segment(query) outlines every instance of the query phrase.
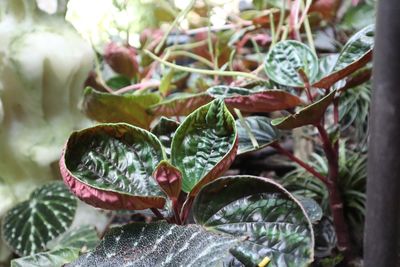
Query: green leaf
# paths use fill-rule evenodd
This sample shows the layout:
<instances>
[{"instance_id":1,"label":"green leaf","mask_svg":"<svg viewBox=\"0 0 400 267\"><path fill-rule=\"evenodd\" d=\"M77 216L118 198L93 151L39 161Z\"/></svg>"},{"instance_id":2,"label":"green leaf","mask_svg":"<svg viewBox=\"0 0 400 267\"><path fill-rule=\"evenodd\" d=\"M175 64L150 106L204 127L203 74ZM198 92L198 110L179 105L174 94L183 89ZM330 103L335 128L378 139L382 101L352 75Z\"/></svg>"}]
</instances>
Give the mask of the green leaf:
<instances>
[{"instance_id":1,"label":"green leaf","mask_svg":"<svg viewBox=\"0 0 400 267\"><path fill-rule=\"evenodd\" d=\"M347 31L349 31L353 32L361 29L375 22L376 16L375 18L376 9L374 5L364 4L359 4L359 5L351 7L347 10L340 25L340 27Z\"/></svg>"},{"instance_id":2,"label":"green leaf","mask_svg":"<svg viewBox=\"0 0 400 267\"><path fill-rule=\"evenodd\" d=\"M269 50L264 63L266 73L269 78L279 84L292 87L304 87L304 83L303 80L299 74L299 70L303 70L311 83L314 81L318 74L318 60L316 56L309 48L309 47L299 42L291 40L287 40L278 43Z\"/></svg>"},{"instance_id":3,"label":"green leaf","mask_svg":"<svg viewBox=\"0 0 400 267\"><path fill-rule=\"evenodd\" d=\"M71 224L75 214L77 202L73 195L71 195L66 186L61 182L54 182L45 185L37 189L30 195L30 199L17 205L7 212L3 220L2 231L3 238L10 248L15 251L18 255L27 256L44 250L48 242L66 231Z\"/></svg>"},{"instance_id":4,"label":"green leaf","mask_svg":"<svg viewBox=\"0 0 400 267\"><path fill-rule=\"evenodd\" d=\"M313 249L314 243L312 226L300 204L292 195L281 186L270 179L251 176L233 176L220 178L206 185L199 193L194 201L193 212L195 222L214 232L219 232L231 235L235 237L245 237L245 240L229 251L246 266L255 266L267 257L271 260L267 267L298 266L307 266L313 259Z\"/></svg>"},{"instance_id":5,"label":"green leaf","mask_svg":"<svg viewBox=\"0 0 400 267\"><path fill-rule=\"evenodd\" d=\"M102 124L73 133L69 138L60 161L60 169L65 182L69 186L73 193L88 204L105 209L127 209L134 210L150 208L162 208L165 203L164 195L156 182L152 177L152 173L159 162L165 157L162 146L157 137L147 131L137 127L122 123L116 124Z\"/></svg>"},{"instance_id":6,"label":"green leaf","mask_svg":"<svg viewBox=\"0 0 400 267\"><path fill-rule=\"evenodd\" d=\"M230 257L229 249L239 241L238 238L206 231L201 226L193 225L181 226L168 224L165 222L158 222L154 223L133 223L111 229L106 235L99 246L95 250L84 255L74 262L73 262L66 267L81 266L133 266L137 267L160 266L172 267L179 266L222 266L225 259Z\"/></svg>"},{"instance_id":7,"label":"green leaf","mask_svg":"<svg viewBox=\"0 0 400 267\"><path fill-rule=\"evenodd\" d=\"M85 112L88 117L99 122L113 123L124 122L143 128L148 129L154 117L150 115L146 112L146 109L160 101L160 97L157 93L135 94L116 95L97 91L89 87L85 89L83 107Z\"/></svg>"},{"instance_id":8,"label":"green leaf","mask_svg":"<svg viewBox=\"0 0 400 267\"><path fill-rule=\"evenodd\" d=\"M346 44L343 48L335 65L332 72L317 82L313 84L313 87L324 88L328 88L338 81L348 76L361 68L371 61L372 57L372 51L374 44L374 25L370 25L353 35Z\"/></svg>"},{"instance_id":9,"label":"green leaf","mask_svg":"<svg viewBox=\"0 0 400 267\"><path fill-rule=\"evenodd\" d=\"M63 248L74 248L78 249L83 252L94 249L99 242L99 238L95 227L90 225L84 225L82 226L71 229L58 238L59 239L54 241L56 241L54 246L49 246L47 247L53 250Z\"/></svg>"},{"instance_id":10,"label":"green leaf","mask_svg":"<svg viewBox=\"0 0 400 267\"><path fill-rule=\"evenodd\" d=\"M166 96L171 88L171 83L174 76L174 70L172 67L167 74L162 77L159 88L160 93L165 96L165 94Z\"/></svg>"},{"instance_id":11,"label":"green leaf","mask_svg":"<svg viewBox=\"0 0 400 267\"><path fill-rule=\"evenodd\" d=\"M328 75L333 71L333 67L334 68L339 57L339 54L330 54L319 59L319 73L317 79L318 80L319 80Z\"/></svg>"},{"instance_id":12,"label":"green leaf","mask_svg":"<svg viewBox=\"0 0 400 267\"><path fill-rule=\"evenodd\" d=\"M172 140L175 133L180 124L176 121L165 117L161 117L159 121L157 123L151 130L152 133L157 136L157 137L160 141L165 149L166 153L168 157L170 156Z\"/></svg>"},{"instance_id":13,"label":"green leaf","mask_svg":"<svg viewBox=\"0 0 400 267\"><path fill-rule=\"evenodd\" d=\"M188 116L182 124L178 128L173 139L171 153L171 163L182 171L183 178L182 191L195 195L202 186L207 183L216 178L226 170L227 170L235 158L237 149L237 133L234 119L224 104L223 100L214 100L211 103L201 107Z\"/></svg>"},{"instance_id":14,"label":"green leaf","mask_svg":"<svg viewBox=\"0 0 400 267\"><path fill-rule=\"evenodd\" d=\"M320 220L322 220L321 219L323 215L323 211L319 204L314 200L315 199L304 197L298 196L296 197L301 204L308 216L311 222L314 223Z\"/></svg>"},{"instance_id":15,"label":"green leaf","mask_svg":"<svg viewBox=\"0 0 400 267\"><path fill-rule=\"evenodd\" d=\"M58 267L68 263L78 258L80 250L76 248L72 248L66 247L68 248L61 248L57 249L47 252L38 253L31 256L24 257L12 260L11 263L11 267Z\"/></svg>"},{"instance_id":16,"label":"green leaf","mask_svg":"<svg viewBox=\"0 0 400 267\"><path fill-rule=\"evenodd\" d=\"M131 85L131 83L130 79L124 76L116 76L111 78L106 82L107 86L108 86L113 89L120 89L127 86Z\"/></svg>"},{"instance_id":17,"label":"green leaf","mask_svg":"<svg viewBox=\"0 0 400 267\"><path fill-rule=\"evenodd\" d=\"M298 97L282 90L266 90L260 89L256 90L252 90L244 88L225 86L213 86L206 91L214 98L223 98L226 105L230 108L236 108L245 112L269 112L293 108L302 104L302 100Z\"/></svg>"},{"instance_id":18,"label":"green leaf","mask_svg":"<svg viewBox=\"0 0 400 267\"><path fill-rule=\"evenodd\" d=\"M180 94L175 94L170 98L166 100L152 106L148 110L149 113L158 116L164 116L168 117L173 116L185 116L189 114L198 108L212 101L212 98L205 93L191 94L182 93Z\"/></svg>"},{"instance_id":19,"label":"green leaf","mask_svg":"<svg viewBox=\"0 0 400 267\"><path fill-rule=\"evenodd\" d=\"M236 123L239 141L238 154L241 154L260 149L267 146L271 144L279 139L279 131L275 127L271 125L271 119L261 116L251 116L245 118L245 122L249 127L258 144L258 148L254 147L252 143L248 133L244 127L239 120L236 120Z\"/></svg>"},{"instance_id":20,"label":"green leaf","mask_svg":"<svg viewBox=\"0 0 400 267\"><path fill-rule=\"evenodd\" d=\"M291 115L284 117L272 120L271 124L279 129L285 130L297 128L302 126L315 124L319 122L322 118L328 106L333 102L335 95L336 91L333 91L321 99Z\"/></svg>"}]
</instances>

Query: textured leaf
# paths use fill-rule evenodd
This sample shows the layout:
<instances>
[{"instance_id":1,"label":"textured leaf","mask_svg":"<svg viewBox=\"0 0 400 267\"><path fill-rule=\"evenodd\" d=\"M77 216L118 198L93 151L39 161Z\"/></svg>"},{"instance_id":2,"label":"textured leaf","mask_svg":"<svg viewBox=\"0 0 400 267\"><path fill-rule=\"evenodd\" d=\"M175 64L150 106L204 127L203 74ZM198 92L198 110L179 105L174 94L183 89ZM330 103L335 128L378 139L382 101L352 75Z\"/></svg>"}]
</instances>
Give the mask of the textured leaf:
<instances>
[{"instance_id":1,"label":"textured leaf","mask_svg":"<svg viewBox=\"0 0 400 267\"><path fill-rule=\"evenodd\" d=\"M244 88L225 86L214 86L206 91L214 98L224 98L225 103L228 107L240 109L241 111L248 112L269 112L286 109L293 108L302 104L303 103L300 98L287 92L280 90L251 90Z\"/></svg>"},{"instance_id":2,"label":"textured leaf","mask_svg":"<svg viewBox=\"0 0 400 267\"><path fill-rule=\"evenodd\" d=\"M224 104L222 100L214 100L214 101L198 109L187 117L185 121L180 125L176 132L172 143L171 156L171 163L182 171L183 178L182 191L195 195L201 186L216 178L226 170L227 170L235 158L237 150L237 133L234 119Z\"/></svg>"},{"instance_id":3,"label":"textured leaf","mask_svg":"<svg viewBox=\"0 0 400 267\"><path fill-rule=\"evenodd\" d=\"M332 73L312 85L315 87L324 88L328 88L338 81L348 76L359 69L364 66L371 61L372 57L372 51L374 43L374 25L370 25L352 36L343 48L333 69Z\"/></svg>"},{"instance_id":4,"label":"textured leaf","mask_svg":"<svg viewBox=\"0 0 400 267\"><path fill-rule=\"evenodd\" d=\"M205 93L198 94L192 94L194 95L186 94L179 94L175 95L171 98L154 105L149 108L148 112L157 116L164 116L168 117L173 116L185 116L189 114L198 108L212 101L212 98Z\"/></svg>"},{"instance_id":5,"label":"textured leaf","mask_svg":"<svg viewBox=\"0 0 400 267\"><path fill-rule=\"evenodd\" d=\"M33 256L28 256L12 260L11 263L11 267L58 267L68 263L78 258L80 250L76 248L60 248L47 252L43 252L32 255Z\"/></svg>"},{"instance_id":6,"label":"textured leaf","mask_svg":"<svg viewBox=\"0 0 400 267\"><path fill-rule=\"evenodd\" d=\"M151 208L162 208L165 203L164 195L156 182L152 177L152 173L159 162L165 158L161 143L154 135L147 131L137 127L122 123L117 124L103 124L74 133L69 138L60 161L60 169L65 182L76 196L88 204L105 209L129 209L133 210Z\"/></svg>"},{"instance_id":7,"label":"textured leaf","mask_svg":"<svg viewBox=\"0 0 400 267\"><path fill-rule=\"evenodd\" d=\"M236 120L236 123L239 141L238 154L242 154L248 152L257 150L267 146L279 139L279 131L275 127L271 125L271 119L261 116L251 116L245 118L245 122L249 127L259 146L258 148L255 148L252 143L248 133L244 127L239 120Z\"/></svg>"},{"instance_id":8,"label":"textured leaf","mask_svg":"<svg viewBox=\"0 0 400 267\"><path fill-rule=\"evenodd\" d=\"M182 177L181 171L174 166L170 164L167 160L163 160L156 168L153 174L153 176L167 196L172 200L176 201L181 193Z\"/></svg>"},{"instance_id":9,"label":"textured leaf","mask_svg":"<svg viewBox=\"0 0 400 267\"><path fill-rule=\"evenodd\" d=\"M323 57L319 59L319 73L317 79L318 80L319 80L328 75L332 72L339 57L339 54L330 54L328 55Z\"/></svg>"},{"instance_id":10,"label":"textured leaf","mask_svg":"<svg viewBox=\"0 0 400 267\"><path fill-rule=\"evenodd\" d=\"M157 124L151 129L151 131L160 141L165 149L166 153L168 157L170 156L172 140L175 133L180 124L177 121L169 119L165 117L161 117Z\"/></svg>"},{"instance_id":11,"label":"textured leaf","mask_svg":"<svg viewBox=\"0 0 400 267\"><path fill-rule=\"evenodd\" d=\"M99 122L113 123L124 122L143 128L148 129L153 118L154 117L150 115L145 111L150 106L160 102L160 97L157 93L137 94L132 94L116 95L108 93L100 92L88 87L84 93L84 102L83 104L84 110L88 117Z\"/></svg>"},{"instance_id":12,"label":"textured leaf","mask_svg":"<svg viewBox=\"0 0 400 267\"><path fill-rule=\"evenodd\" d=\"M48 242L66 231L71 224L74 217L77 205L77 201L62 182L56 182L47 184L32 192L30 199L19 204L7 212L3 220L2 229L3 238L10 247L19 255L27 256L44 250Z\"/></svg>"},{"instance_id":13,"label":"textured leaf","mask_svg":"<svg viewBox=\"0 0 400 267\"><path fill-rule=\"evenodd\" d=\"M304 87L304 83L303 80L299 74L299 70L303 70L307 76L310 82L314 81L318 74L318 60L315 54L305 45L299 42L291 40L287 40L278 43L269 50L264 63L267 76L272 80L281 85L295 87Z\"/></svg>"},{"instance_id":14,"label":"textured leaf","mask_svg":"<svg viewBox=\"0 0 400 267\"><path fill-rule=\"evenodd\" d=\"M71 267L86 266L129 266L134 267L163 266L167 267L188 266L222 266L223 261L230 256L229 249L237 243L239 239L229 236L205 231L202 227L195 225L180 226L167 224L166 222L159 222L155 223L134 223L111 229L106 235L97 249L82 256L77 260L65 266Z\"/></svg>"},{"instance_id":15,"label":"textured leaf","mask_svg":"<svg viewBox=\"0 0 400 267\"><path fill-rule=\"evenodd\" d=\"M255 266L268 256L270 262L267 267L306 266L313 260L313 249L314 243L312 226L300 204L291 194L278 184L267 178L248 176L233 176L220 178L208 184L200 191L193 204L194 221L209 230L229 234L235 237L243 237L247 238L229 251L246 266Z\"/></svg>"},{"instance_id":16,"label":"textured leaf","mask_svg":"<svg viewBox=\"0 0 400 267\"><path fill-rule=\"evenodd\" d=\"M321 99L291 115L285 117L272 120L271 124L279 129L285 130L292 129L303 126L318 123L322 118L328 106L333 102L335 95L336 91L333 91Z\"/></svg>"},{"instance_id":17,"label":"textured leaf","mask_svg":"<svg viewBox=\"0 0 400 267\"><path fill-rule=\"evenodd\" d=\"M81 251L85 251L90 250L95 248L99 242L99 238L95 227L88 225L84 225L79 227L71 229L65 233L55 242L56 244L54 247L48 246L50 249L71 248L75 248Z\"/></svg>"}]
</instances>

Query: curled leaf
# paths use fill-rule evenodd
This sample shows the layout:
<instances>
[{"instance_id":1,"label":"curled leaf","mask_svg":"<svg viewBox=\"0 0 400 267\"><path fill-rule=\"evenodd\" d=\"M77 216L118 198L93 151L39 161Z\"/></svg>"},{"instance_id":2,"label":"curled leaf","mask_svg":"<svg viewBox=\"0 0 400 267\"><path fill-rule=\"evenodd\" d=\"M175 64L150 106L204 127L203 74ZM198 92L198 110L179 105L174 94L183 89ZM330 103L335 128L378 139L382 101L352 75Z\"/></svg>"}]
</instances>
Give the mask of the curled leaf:
<instances>
[{"instance_id":1,"label":"curled leaf","mask_svg":"<svg viewBox=\"0 0 400 267\"><path fill-rule=\"evenodd\" d=\"M103 124L73 133L68 140L60 161L60 168L64 181L78 198L91 205L105 209L126 209L137 210L149 208L162 208L165 203L165 196L152 176L154 170L158 163L165 158L161 143L154 135L147 131L124 123L118 124Z\"/></svg>"},{"instance_id":2,"label":"curled leaf","mask_svg":"<svg viewBox=\"0 0 400 267\"><path fill-rule=\"evenodd\" d=\"M213 102L201 107L187 117L185 121L178 128L173 139L171 153L171 163L182 171L183 179L182 190L188 193L195 195L200 188L205 184L216 178L226 170L227 170L235 158L237 149L237 136L236 127L234 119L224 104L222 100L214 100Z\"/></svg>"},{"instance_id":3,"label":"curled leaf","mask_svg":"<svg viewBox=\"0 0 400 267\"><path fill-rule=\"evenodd\" d=\"M161 188L166 194L170 199L177 199L181 191L182 181L182 175L179 169L178 169L165 160L162 160L156 168L154 172L153 176Z\"/></svg>"}]
</instances>

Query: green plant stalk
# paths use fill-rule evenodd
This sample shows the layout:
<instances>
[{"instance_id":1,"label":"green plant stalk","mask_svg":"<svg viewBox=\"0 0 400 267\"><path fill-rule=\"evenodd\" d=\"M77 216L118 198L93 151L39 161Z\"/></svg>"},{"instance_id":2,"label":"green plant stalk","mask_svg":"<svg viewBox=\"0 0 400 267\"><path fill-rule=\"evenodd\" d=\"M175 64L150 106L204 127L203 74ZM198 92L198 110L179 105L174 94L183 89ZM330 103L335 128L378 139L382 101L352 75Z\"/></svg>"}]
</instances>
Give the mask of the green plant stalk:
<instances>
[{"instance_id":1,"label":"green plant stalk","mask_svg":"<svg viewBox=\"0 0 400 267\"><path fill-rule=\"evenodd\" d=\"M316 54L316 51L314 41L312 34L311 28L308 17L308 14L305 14L304 21L304 26L306 33L308 42L310 47L315 54ZM304 11L305 9L303 0L301 2L301 7Z\"/></svg>"},{"instance_id":2,"label":"green plant stalk","mask_svg":"<svg viewBox=\"0 0 400 267\"><path fill-rule=\"evenodd\" d=\"M170 26L163 36L160 42L155 49L155 53L159 53L167 38L170 33L176 26L180 20L181 18L185 17L195 3L195 0L191 0L190 2L185 9L183 9L171 24Z\"/></svg>"},{"instance_id":3,"label":"green plant stalk","mask_svg":"<svg viewBox=\"0 0 400 267\"><path fill-rule=\"evenodd\" d=\"M234 107L234 111L238 117L241 124L245 129L251 141L253 146L255 149L259 148L259 145L255 137L251 131L251 130L248 125L245 121L240 110L235 108Z\"/></svg>"},{"instance_id":4,"label":"green plant stalk","mask_svg":"<svg viewBox=\"0 0 400 267\"><path fill-rule=\"evenodd\" d=\"M274 22L273 13L271 12L269 13L270 25L271 37L272 41L271 42L271 46L274 46L276 42L276 35Z\"/></svg>"},{"instance_id":5,"label":"green plant stalk","mask_svg":"<svg viewBox=\"0 0 400 267\"><path fill-rule=\"evenodd\" d=\"M213 63L205 58L193 53L186 51L171 51L169 54L170 57L177 56L184 56L189 57L200 62L213 69L214 67ZM166 58L163 59L166 60Z\"/></svg>"},{"instance_id":6,"label":"green plant stalk","mask_svg":"<svg viewBox=\"0 0 400 267\"><path fill-rule=\"evenodd\" d=\"M248 78L253 80L264 81L264 79L250 73L234 71L219 71L213 70L199 69L182 66L174 64L170 62L164 60L158 57L149 51L148 50L144 50L145 53L149 55L152 59L157 61L165 65L178 70L189 72L202 74L207 75L232 76L230 77L236 77L238 76Z\"/></svg>"}]
</instances>

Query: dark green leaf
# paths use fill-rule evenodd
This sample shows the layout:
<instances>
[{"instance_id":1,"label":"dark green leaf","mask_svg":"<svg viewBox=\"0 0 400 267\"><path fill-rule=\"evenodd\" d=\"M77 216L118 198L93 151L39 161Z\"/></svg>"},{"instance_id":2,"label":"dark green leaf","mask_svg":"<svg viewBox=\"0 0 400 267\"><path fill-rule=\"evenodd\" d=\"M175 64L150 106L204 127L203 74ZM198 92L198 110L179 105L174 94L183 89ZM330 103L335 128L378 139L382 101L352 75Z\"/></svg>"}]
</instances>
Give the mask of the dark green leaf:
<instances>
[{"instance_id":1,"label":"dark green leaf","mask_svg":"<svg viewBox=\"0 0 400 267\"><path fill-rule=\"evenodd\" d=\"M295 198L297 198L306 212L311 222L313 223L318 221L321 220L321 219L323 215L323 211L319 204L313 199L312 198L308 198L299 196Z\"/></svg>"},{"instance_id":2,"label":"dark green leaf","mask_svg":"<svg viewBox=\"0 0 400 267\"><path fill-rule=\"evenodd\" d=\"M313 249L314 243L312 227L310 222L300 204L291 194L278 184L267 178L248 176L234 176L230 177L223 177L208 184L200 191L193 204L193 212L195 221L209 230L225 233L237 237L247 238L229 251L246 266L255 266L267 257L271 260L267 267L298 266L307 266L313 259Z\"/></svg>"},{"instance_id":3,"label":"dark green leaf","mask_svg":"<svg viewBox=\"0 0 400 267\"><path fill-rule=\"evenodd\" d=\"M249 135L245 128L241 123L240 120L236 120L236 124L238 133L239 145L238 150L238 154L242 154L248 152L257 150L267 146L279 139L279 131L275 127L271 125L271 120L268 118L260 116L245 117L245 122L249 127L259 146L258 149L254 147Z\"/></svg>"},{"instance_id":4,"label":"dark green leaf","mask_svg":"<svg viewBox=\"0 0 400 267\"><path fill-rule=\"evenodd\" d=\"M153 114L157 116L168 116L166 117L175 116L185 116L189 114L198 108L212 101L212 98L205 93L198 94L176 94L171 98L161 102L152 106L148 109L149 113Z\"/></svg>"},{"instance_id":5,"label":"dark green leaf","mask_svg":"<svg viewBox=\"0 0 400 267\"><path fill-rule=\"evenodd\" d=\"M214 101L198 109L187 117L185 121L178 128L173 139L171 153L171 163L182 171L183 179L182 190L187 193L196 194L200 187L205 184L216 178L226 170L231 164L236 156L237 146L237 133L234 119L224 104L223 100L214 100Z\"/></svg>"},{"instance_id":6,"label":"dark green leaf","mask_svg":"<svg viewBox=\"0 0 400 267\"><path fill-rule=\"evenodd\" d=\"M277 83L285 86L298 87L304 87L304 82L299 74L299 70L303 70L307 76L310 82L314 81L318 74L318 60L315 54L305 45L299 42L291 40L287 40L278 43L269 50L264 64L266 73L269 78Z\"/></svg>"},{"instance_id":7,"label":"dark green leaf","mask_svg":"<svg viewBox=\"0 0 400 267\"><path fill-rule=\"evenodd\" d=\"M124 76L117 76L107 80L106 85L113 89L120 89L127 86L131 85L131 83L130 79Z\"/></svg>"},{"instance_id":8,"label":"dark green leaf","mask_svg":"<svg viewBox=\"0 0 400 267\"><path fill-rule=\"evenodd\" d=\"M332 91L328 95L308 106L300 110L294 114L289 116L272 120L271 124L279 129L285 130L292 129L303 126L318 123L322 118L328 106L333 102L335 95L336 91Z\"/></svg>"},{"instance_id":9,"label":"dark green leaf","mask_svg":"<svg viewBox=\"0 0 400 267\"><path fill-rule=\"evenodd\" d=\"M180 124L176 121L165 117L161 117L159 121L157 123L151 130L152 133L157 136L157 137L160 141L164 147L167 155L169 157L170 155L172 140L175 133Z\"/></svg>"},{"instance_id":10,"label":"dark green leaf","mask_svg":"<svg viewBox=\"0 0 400 267\"><path fill-rule=\"evenodd\" d=\"M73 195L71 195L66 186L61 182L55 182L43 186L37 189L31 194L30 199L17 205L7 212L3 220L2 229L3 238L6 242L17 254L25 256L33 254L44 250L48 242L66 231L71 224L75 214L77 202Z\"/></svg>"},{"instance_id":11,"label":"dark green leaf","mask_svg":"<svg viewBox=\"0 0 400 267\"><path fill-rule=\"evenodd\" d=\"M149 115L146 111L150 106L160 102L160 97L157 93L135 94L116 95L108 93L99 92L89 87L84 91L84 100L83 107L85 112L90 118L100 122L110 122L114 123L119 122L124 122L143 128L148 129L153 118L153 116Z\"/></svg>"},{"instance_id":12,"label":"dark green leaf","mask_svg":"<svg viewBox=\"0 0 400 267\"><path fill-rule=\"evenodd\" d=\"M24 257L12 260L11 263L11 267L59 267L72 261L78 258L80 250L76 248L71 248L67 247L65 248L61 248L57 249L47 252L38 253L31 256Z\"/></svg>"},{"instance_id":13,"label":"dark green leaf","mask_svg":"<svg viewBox=\"0 0 400 267\"><path fill-rule=\"evenodd\" d=\"M74 133L69 138L60 162L61 172L65 181L69 186L73 193L82 200L94 206L106 209L133 209L162 208L165 203L164 195L156 182L151 176L157 164L165 157L160 141L152 134L146 130L123 123L118 124L103 124Z\"/></svg>"},{"instance_id":14,"label":"dark green leaf","mask_svg":"<svg viewBox=\"0 0 400 267\"><path fill-rule=\"evenodd\" d=\"M370 25L353 35L346 44L343 48L335 65L333 69L332 73L312 85L315 87L324 88L328 88L338 81L348 76L359 69L364 66L371 61L372 57L372 51L374 43L374 25Z\"/></svg>"},{"instance_id":15,"label":"dark green leaf","mask_svg":"<svg viewBox=\"0 0 400 267\"><path fill-rule=\"evenodd\" d=\"M167 267L186 266L221 266L226 258L230 257L229 249L240 241L236 238L226 235L208 232L201 227L196 225L189 225L185 226L171 225L164 222L158 222L156 223L135 223L111 229L106 235L97 249L82 256L76 261L67 265L68 267L79 266L132 266L136 267L163 266Z\"/></svg>"},{"instance_id":16,"label":"dark green leaf","mask_svg":"<svg viewBox=\"0 0 400 267\"><path fill-rule=\"evenodd\" d=\"M293 108L302 104L302 100L298 97L282 90L264 90L262 89L252 90L244 88L225 86L215 86L208 89L207 91L213 98L223 98L226 105L230 108L236 108L245 112L269 112Z\"/></svg>"}]
</instances>

